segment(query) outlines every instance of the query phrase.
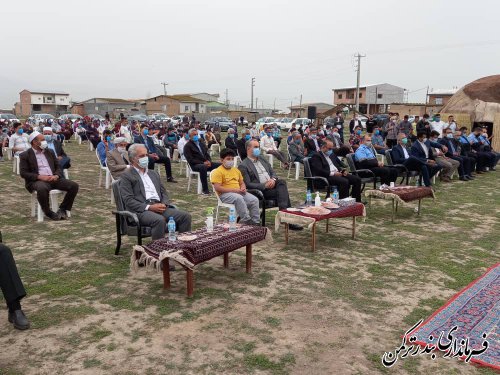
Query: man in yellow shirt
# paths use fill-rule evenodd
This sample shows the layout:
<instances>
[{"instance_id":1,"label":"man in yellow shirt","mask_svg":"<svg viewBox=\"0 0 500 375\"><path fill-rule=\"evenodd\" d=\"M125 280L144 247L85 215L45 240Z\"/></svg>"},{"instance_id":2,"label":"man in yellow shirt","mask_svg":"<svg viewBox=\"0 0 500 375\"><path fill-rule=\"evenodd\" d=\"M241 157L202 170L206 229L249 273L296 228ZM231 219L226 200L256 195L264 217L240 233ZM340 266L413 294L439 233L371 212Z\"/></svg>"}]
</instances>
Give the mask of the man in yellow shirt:
<instances>
[{"instance_id":1,"label":"man in yellow shirt","mask_svg":"<svg viewBox=\"0 0 500 375\"><path fill-rule=\"evenodd\" d=\"M234 158L236 155L234 151L226 148L221 151L220 156L222 165L211 172L210 177L212 183L215 191L219 196L220 200L224 203L234 204L237 214L240 218L240 224L260 225L259 203L258 198L246 191L246 187L241 173L238 168L234 168Z\"/></svg>"}]
</instances>

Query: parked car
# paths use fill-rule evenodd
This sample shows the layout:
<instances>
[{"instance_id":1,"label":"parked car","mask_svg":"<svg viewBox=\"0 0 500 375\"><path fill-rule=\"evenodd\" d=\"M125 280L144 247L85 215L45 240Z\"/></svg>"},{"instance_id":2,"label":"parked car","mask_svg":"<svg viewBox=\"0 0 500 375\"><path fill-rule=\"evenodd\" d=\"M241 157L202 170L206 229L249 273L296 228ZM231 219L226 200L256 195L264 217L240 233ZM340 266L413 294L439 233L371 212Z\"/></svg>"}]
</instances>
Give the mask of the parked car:
<instances>
[{"instance_id":1,"label":"parked car","mask_svg":"<svg viewBox=\"0 0 500 375\"><path fill-rule=\"evenodd\" d=\"M180 124L181 122L182 124L182 116L180 116L176 115L178 116L173 116L171 119L171 123L175 126Z\"/></svg>"},{"instance_id":2,"label":"parked car","mask_svg":"<svg viewBox=\"0 0 500 375\"><path fill-rule=\"evenodd\" d=\"M149 117L144 114L136 114L129 117L128 118L128 119L130 122L136 120L134 121L141 122L146 122L150 119L147 118Z\"/></svg>"},{"instance_id":3,"label":"parked car","mask_svg":"<svg viewBox=\"0 0 500 375\"><path fill-rule=\"evenodd\" d=\"M299 128L300 125L303 125L303 128L312 124L313 123L312 120L311 120L307 118L296 118L292 120L290 127L294 124L296 128Z\"/></svg>"},{"instance_id":4,"label":"parked car","mask_svg":"<svg viewBox=\"0 0 500 375\"><path fill-rule=\"evenodd\" d=\"M54 120L56 119L53 115L49 114L45 114L41 113L42 114L35 114L28 118L28 120L30 120L36 124L34 125L38 125L42 122L46 122L50 119Z\"/></svg>"},{"instance_id":5,"label":"parked car","mask_svg":"<svg viewBox=\"0 0 500 375\"><path fill-rule=\"evenodd\" d=\"M373 116L374 120L376 120L379 127L380 125L380 128L384 124L389 121L389 115L387 114L376 114L374 115Z\"/></svg>"},{"instance_id":6,"label":"parked car","mask_svg":"<svg viewBox=\"0 0 500 375\"><path fill-rule=\"evenodd\" d=\"M73 123L78 120L82 119L82 116L81 116L77 114L62 114L58 119L58 120L67 121L68 119L72 121Z\"/></svg>"},{"instance_id":7,"label":"parked car","mask_svg":"<svg viewBox=\"0 0 500 375\"><path fill-rule=\"evenodd\" d=\"M230 119L226 117L213 117L208 119L208 120L204 122L206 128L211 127L211 128L215 128L220 127L220 130L225 132L230 128L228 127L236 124Z\"/></svg>"},{"instance_id":8,"label":"parked car","mask_svg":"<svg viewBox=\"0 0 500 375\"><path fill-rule=\"evenodd\" d=\"M265 125L268 125L272 124L277 120L273 117L262 117L264 118L259 118L256 122L257 126L262 127Z\"/></svg>"},{"instance_id":9,"label":"parked car","mask_svg":"<svg viewBox=\"0 0 500 375\"><path fill-rule=\"evenodd\" d=\"M12 125L13 123L20 122L15 115L6 113L8 114L0 114L0 125Z\"/></svg>"},{"instance_id":10,"label":"parked car","mask_svg":"<svg viewBox=\"0 0 500 375\"><path fill-rule=\"evenodd\" d=\"M277 119L277 123L281 130L287 130L291 129L292 125L293 118L289 118L285 117L283 118Z\"/></svg>"},{"instance_id":11,"label":"parked car","mask_svg":"<svg viewBox=\"0 0 500 375\"><path fill-rule=\"evenodd\" d=\"M150 115L147 117L151 120L158 121L167 121L171 119L165 114L163 113L154 113Z\"/></svg>"},{"instance_id":12,"label":"parked car","mask_svg":"<svg viewBox=\"0 0 500 375\"><path fill-rule=\"evenodd\" d=\"M105 119L104 117L98 114L90 114L86 116L88 117L92 120L96 119L100 121L104 121Z\"/></svg>"}]
</instances>

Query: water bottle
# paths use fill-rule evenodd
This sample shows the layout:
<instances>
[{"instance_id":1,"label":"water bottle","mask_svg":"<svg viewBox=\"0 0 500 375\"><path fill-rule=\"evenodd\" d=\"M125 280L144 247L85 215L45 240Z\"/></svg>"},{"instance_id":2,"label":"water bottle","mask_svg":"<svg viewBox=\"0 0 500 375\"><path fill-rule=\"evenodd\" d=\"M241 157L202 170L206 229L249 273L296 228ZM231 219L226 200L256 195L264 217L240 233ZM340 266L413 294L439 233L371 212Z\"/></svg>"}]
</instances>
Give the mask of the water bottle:
<instances>
[{"instance_id":1,"label":"water bottle","mask_svg":"<svg viewBox=\"0 0 500 375\"><path fill-rule=\"evenodd\" d=\"M340 203L339 202L339 193L337 187L338 186L333 186L333 195L332 193L333 202L336 204Z\"/></svg>"},{"instance_id":2,"label":"water bottle","mask_svg":"<svg viewBox=\"0 0 500 375\"><path fill-rule=\"evenodd\" d=\"M311 206L312 204L312 195L310 190L307 190L306 197L306 204L307 206Z\"/></svg>"},{"instance_id":3,"label":"water bottle","mask_svg":"<svg viewBox=\"0 0 500 375\"><path fill-rule=\"evenodd\" d=\"M236 231L236 216L235 209L233 208L231 208L229 214L229 231Z\"/></svg>"},{"instance_id":4,"label":"water bottle","mask_svg":"<svg viewBox=\"0 0 500 375\"><path fill-rule=\"evenodd\" d=\"M168 229L168 240L171 241L176 241L176 232L175 234L176 229L176 225L174 220L173 217L170 217L168 223L167 227Z\"/></svg>"},{"instance_id":5,"label":"water bottle","mask_svg":"<svg viewBox=\"0 0 500 375\"><path fill-rule=\"evenodd\" d=\"M318 207L322 206L321 205L321 199L319 193L320 192L316 192L315 202L315 206Z\"/></svg>"},{"instance_id":6,"label":"water bottle","mask_svg":"<svg viewBox=\"0 0 500 375\"><path fill-rule=\"evenodd\" d=\"M214 226L213 210L211 209L207 209L206 226L206 231L209 233L213 232Z\"/></svg>"}]
</instances>

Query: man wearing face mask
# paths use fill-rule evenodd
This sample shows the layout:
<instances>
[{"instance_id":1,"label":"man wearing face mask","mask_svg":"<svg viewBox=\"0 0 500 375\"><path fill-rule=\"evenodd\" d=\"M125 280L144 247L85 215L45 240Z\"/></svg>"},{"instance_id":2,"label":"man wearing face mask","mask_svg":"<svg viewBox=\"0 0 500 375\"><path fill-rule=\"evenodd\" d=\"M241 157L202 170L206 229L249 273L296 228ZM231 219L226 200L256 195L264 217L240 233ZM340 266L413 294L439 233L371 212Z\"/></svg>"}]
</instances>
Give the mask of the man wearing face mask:
<instances>
[{"instance_id":1,"label":"man wearing face mask","mask_svg":"<svg viewBox=\"0 0 500 375\"><path fill-rule=\"evenodd\" d=\"M193 128L188 131L190 140L186 144L183 151L185 158L193 171L200 173L200 178L202 185L202 195L209 195L210 193L208 186L208 182L207 173L220 166L222 164L218 163L212 162L207 148L203 142L201 142L197 130Z\"/></svg>"},{"instance_id":2,"label":"man wearing face mask","mask_svg":"<svg viewBox=\"0 0 500 375\"><path fill-rule=\"evenodd\" d=\"M126 209L136 214L141 225L152 227L151 232L152 240L164 238L167 227L167 221L171 216L175 220L177 232L186 232L191 230L191 214L177 209L169 205L169 198L164 186L161 182L159 174L156 171L148 169L149 163L148 152L144 144L136 144L129 146L128 155L132 167L122 174L120 178L120 190Z\"/></svg>"},{"instance_id":3,"label":"man wearing face mask","mask_svg":"<svg viewBox=\"0 0 500 375\"><path fill-rule=\"evenodd\" d=\"M272 167L266 159L261 154L260 146L258 141L253 139L246 142L247 153L247 157L238 167L243 176L244 182L247 189L255 189L261 191L266 200L276 200L279 209L285 209L291 206L287 185L285 181L278 178ZM302 227L294 225L290 225L290 230L300 230Z\"/></svg>"},{"instance_id":4,"label":"man wearing face mask","mask_svg":"<svg viewBox=\"0 0 500 375\"><path fill-rule=\"evenodd\" d=\"M362 134L362 127L360 126L356 126L353 133L350 135L349 144L350 144L352 149L355 150L358 148L361 142Z\"/></svg>"},{"instance_id":5,"label":"man wearing face mask","mask_svg":"<svg viewBox=\"0 0 500 375\"><path fill-rule=\"evenodd\" d=\"M225 203L234 204L237 214L240 218L240 224L260 225L260 221L259 202L258 198L246 191L246 187L240 170L234 167L234 158L236 155L233 150L226 148L220 154L222 165L212 171L210 178L216 192L219 196L220 200Z\"/></svg>"},{"instance_id":6,"label":"man wearing face mask","mask_svg":"<svg viewBox=\"0 0 500 375\"><path fill-rule=\"evenodd\" d=\"M225 147L230 149L234 151L236 154L237 150L237 146L235 138L235 133L234 129L230 128L228 130L228 135L226 139L225 140Z\"/></svg>"},{"instance_id":7,"label":"man wearing face mask","mask_svg":"<svg viewBox=\"0 0 500 375\"><path fill-rule=\"evenodd\" d=\"M76 196L79 188L78 183L63 178L61 169L54 154L47 149L48 145L43 135L35 131L30 135L29 139L32 148L24 152L20 156L20 175L25 181L26 189L31 193L36 190L38 202L46 216L53 220L67 219L67 211L71 211ZM50 208L49 201L49 192L54 189L65 191L66 193L57 213L53 212Z\"/></svg>"},{"instance_id":8,"label":"man wearing face mask","mask_svg":"<svg viewBox=\"0 0 500 375\"><path fill-rule=\"evenodd\" d=\"M330 140L332 142L333 146L333 151L336 156L340 156L344 157L348 154L352 152L354 152L350 146L344 144L339 132L338 128L334 126L329 133L327 131L327 134L326 139ZM326 129L329 130L329 124Z\"/></svg>"},{"instance_id":9,"label":"man wearing face mask","mask_svg":"<svg viewBox=\"0 0 500 375\"><path fill-rule=\"evenodd\" d=\"M107 166L114 180L119 179L124 172L131 167L131 164L128 156L127 147L128 143L125 137L118 137L113 140L114 146L115 146L113 150L107 152Z\"/></svg>"},{"instance_id":10,"label":"man wearing face mask","mask_svg":"<svg viewBox=\"0 0 500 375\"><path fill-rule=\"evenodd\" d=\"M373 129L372 140L372 144L378 154L385 155L385 154L388 149L382 136L380 128L378 125L374 125Z\"/></svg>"},{"instance_id":11,"label":"man wearing face mask","mask_svg":"<svg viewBox=\"0 0 500 375\"><path fill-rule=\"evenodd\" d=\"M340 137L342 141L343 143L344 141L344 135L343 137L344 129L343 127L344 121L343 115L341 111L337 111L336 114L336 115L333 120L333 124L338 130L339 135L340 133Z\"/></svg>"},{"instance_id":12,"label":"man wearing face mask","mask_svg":"<svg viewBox=\"0 0 500 375\"><path fill-rule=\"evenodd\" d=\"M246 148L246 142L247 142L252 139L251 133L249 129L247 129L242 132L242 136L241 138L237 140L236 145L237 143L237 153L241 160L243 160L247 157Z\"/></svg>"},{"instance_id":13,"label":"man wearing face mask","mask_svg":"<svg viewBox=\"0 0 500 375\"><path fill-rule=\"evenodd\" d=\"M472 175L473 167L473 162L472 158L466 156L461 154L461 147L459 142L454 137L453 131L449 128L443 129L444 136L439 142L448 148L445 154L448 158L455 160L459 163L458 171L460 180L466 181L474 179Z\"/></svg>"},{"instance_id":14,"label":"man wearing face mask","mask_svg":"<svg viewBox=\"0 0 500 375\"><path fill-rule=\"evenodd\" d=\"M9 147L14 155L18 155L23 152L29 149L30 147L27 134L24 134L24 130L20 123L14 123L13 128L13 133L10 137L9 142Z\"/></svg>"},{"instance_id":15,"label":"man wearing face mask","mask_svg":"<svg viewBox=\"0 0 500 375\"><path fill-rule=\"evenodd\" d=\"M62 170L71 168L71 161L69 157L68 157L63 148L61 143L53 133L52 127L43 127L43 134L48 145L48 149L53 152L57 159Z\"/></svg>"},{"instance_id":16,"label":"man wearing face mask","mask_svg":"<svg viewBox=\"0 0 500 375\"><path fill-rule=\"evenodd\" d=\"M398 176L398 172L395 168L385 167L383 163L378 161L371 145L372 144L370 135L364 135L362 138L360 147L354 152L354 158L357 168L364 169L369 169L375 176L380 177L382 184L390 185L390 182L395 182ZM366 172L361 172L361 177L369 177L374 176Z\"/></svg>"},{"instance_id":17,"label":"man wearing face mask","mask_svg":"<svg viewBox=\"0 0 500 375\"><path fill-rule=\"evenodd\" d=\"M296 132L292 133L292 139L288 147L289 155L290 153L291 162L296 162L303 163L303 160L305 156L305 152L301 134L300 133L296 131Z\"/></svg>"},{"instance_id":18,"label":"man wearing face mask","mask_svg":"<svg viewBox=\"0 0 500 375\"><path fill-rule=\"evenodd\" d=\"M96 150L99 157L100 161L103 166L106 166L106 159L107 153L108 151L112 151L114 149L114 145L112 141L112 133L110 130L106 129L103 133L101 142L98 143Z\"/></svg>"},{"instance_id":19,"label":"man wearing face mask","mask_svg":"<svg viewBox=\"0 0 500 375\"><path fill-rule=\"evenodd\" d=\"M313 127L309 128L309 133L304 142L304 146L306 153L307 156L310 157L316 152L319 152L320 150L319 140L317 128Z\"/></svg>"},{"instance_id":20,"label":"man wearing face mask","mask_svg":"<svg viewBox=\"0 0 500 375\"><path fill-rule=\"evenodd\" d=\"M260 146L261 150L265 152L266 154L270 154L276 157L283 165L283 169L288 169L289 165L284 154L278 150L277 145L276 147L273 131L271 127L267 126L265 128L265 134L260 140Z\"/></svg>"},{"instance_id":21,"label":"man wearing face mask","mask_svg":"<svg viewBox=\"0 0 500 375\"><path fill-rule=\"evenodd\" d=\"M357 126L362 127L362 124L360 119L359 118L358 114L354 114L353 119L352 118L349 124L350 135L354 134L355 130L355 129Z\"/></svg>"},{"instance_id":22,"label":"man wearing face mask","mask_svg":"<svg viewBox=\"0 0 500 375\"><path fill-rule=\"evenodd\" d=\"M179 133L180 138L177 144L177 149L181 158L184 157L184 148L186 144L189 140L189 137L187 129L181 129L180 128Z\"/></svg>"},{"instance_id":23,"label":"man wearing face mask","mask_svg":"<svg viewBox=\"0 0 500 375\"><path fill-rule=\"evenodd\" d=\"M149 130L148 125L144 124L140 127L141 131L141 135L135 138L134 143L143 144L148 151L148 156L149 160L148 169L154 169L154 164L160 164L164 165L165 171L167 177L167 181L173 183L178 183L172 176L171 161L167 156L161 156L158 151L152 139L149 135Z\"/></svg>"},{"instance_id":24,"label":"man wearing face mask","mask_svg":"<svg viewBox=\"0 0 500 375\"><path fill-rule=\"evenodd\" d=\"M377 122L373 117L373 115L369 115L368 119L366 122L366 129L367 133L373 133L374 129L374 128L377 124Z\"/></svg>"},{"instance_id":25,"label":"man wearing face mask","mask_svg":"<svg viewBox=\"0 0 500 375\"><path fill-rule=\"evenodd\" d=\"M417 142L414 142L410 150L410 154L419 160L426 164L429 169L429 178L431 179L436 173L442 169L437 163L434 158L431 148L435 147L440 149L444 147L438 143L428 140L425 131L417 132Z\"/></svg>"},{"instance_id":26,"label":"man wearing face mask","mask_svg":"<svg viewBox=\"0 0 500 375\"><path fill-rule=\"evenodd\" d=\"M448 151L446 146L440 142L441 148L439 148L432 146L431 149L434 159L437 163L442 169L439 176L441 181L446 183L451 182L451 176L456 172L460 166L460 162L456 160L449 158L445 155ZM432 129L431 134L430 142L439 142L438 138L439 134L437 131L433 130Z\"/></svg>"}]
</instances>

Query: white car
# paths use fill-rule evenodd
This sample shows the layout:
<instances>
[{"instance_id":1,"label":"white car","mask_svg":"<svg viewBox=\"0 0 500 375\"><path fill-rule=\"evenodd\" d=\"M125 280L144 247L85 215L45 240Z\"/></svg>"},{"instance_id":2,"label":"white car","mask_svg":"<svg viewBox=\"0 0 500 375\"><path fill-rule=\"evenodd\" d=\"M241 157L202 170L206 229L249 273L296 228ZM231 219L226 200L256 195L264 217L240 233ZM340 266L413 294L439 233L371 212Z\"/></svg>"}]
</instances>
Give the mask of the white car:
<instances>
[{"instance_id":1,"label":"white car","mask_svg":"<svg viewBox=\"0 0 500 375\"><path fill-rule=\"evenodd\" d=\"M182 123L182 117L180 116L173 116L171 119L171 123L175 126L181 123Z\"/></svg>"},{"instance_id":2,"label":"white car","mask_svg":"<svg viewBox=\"0 0 500 375\"><path fill-rule=\"evenodd\" d=\"M293 124L298 129L301 124L305 130L306 126L310 126L313 123L312 120L311 120L307 118L297 118L293 119L290 125L291 128Z\"/></svg>"},{"instance_id":3,"label":"white car","mask_svg":"<svg viewBox=\"0 0 500 375\"><path fill-rule=\"evenodd\" d=\"M41 113L43 114L34 114L31 118L35 123L35 125L39 125L42 122L46 122L50 119L55 121L55 117L53 115L49 114L45 114Z\"/></svg>"},{"instance_id":4,"label":"white car","mask_svg":"<svg viewBox=\"0 0 500 375\"><path fill-rule=\"evenodd\" d=\"M278 124L282 130L287 130L291 129L292 125L293 118L289 118L285 117L284 118L280 118Z\"/></svg>"},{"instance_id":5,"label":"white car","mask_svg":"<svg viewBox=\"0 0 500 375\"><path fill-rule=\"evenodd\" d=\"M63 121L67 121L69 118L73 123L76 121L82 119L82 116L81 116L77 114L63 114L65 115L61 115L58 119Z\"/></svg>"},{"instance_id":6,"label":"white car","mask_svg":"<svg viewBox=\"0 0 500 375\"><path fill-rule=\"evenodd\" d=\"M0 125L4 125L2 124L8 125L12 125L12 124L17 122L20 123L20 122L15 115L6 113L7 114L0 114Z\"/></svg>"},{"instance_id":7,"label":"white car","mask_svg":"<svg viewBox=\"0 0 500 375\"><path fill-rule=\"evenodd\" d=\"M160 121L167 121L171 119L165 114L163 113L154 113L148 116L151 120Z\"/></svg>"},{"instance_id":8,"label":"white car","mask_svg":"<svg viewBox=\"0 0 500 375\"><path fill-rule=\"evenodd\" d=\"M262 117L264 118L260 118L256 121L256 125L262 130L262 128L266 125L270 125L276 122L276 119L273 117Z\"/></svg>"}]
</instances>

